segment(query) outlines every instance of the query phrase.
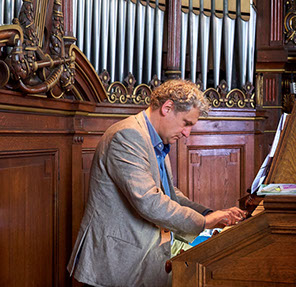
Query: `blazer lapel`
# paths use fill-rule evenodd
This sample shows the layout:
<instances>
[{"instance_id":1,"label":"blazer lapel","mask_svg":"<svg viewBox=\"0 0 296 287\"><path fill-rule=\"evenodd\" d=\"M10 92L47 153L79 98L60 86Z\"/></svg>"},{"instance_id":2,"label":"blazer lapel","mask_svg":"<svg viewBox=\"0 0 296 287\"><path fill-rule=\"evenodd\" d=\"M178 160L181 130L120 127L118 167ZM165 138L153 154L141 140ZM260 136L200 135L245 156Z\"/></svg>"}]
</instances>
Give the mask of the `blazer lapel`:
<instances>
[{"instance_id":1,"label":"blazer lapel","mask_svg":"<svg viewBox=\"0 0 296 287\"><path fill-rule=\"evenodd\" d=\"M163 190L162 184L161 183L159 170L156 156L154 148L152 144L150 136L146 122L143 112L141 112L134 116L139 126L139 128L143 133L143 135L145 139L149 144L149 149L148 151L152 174L155 180L157 187L161 188Z\"/></svg>"},{"instance_id":2,"label":"blazer lapel","mask_svg":"<svg viewBox=\"0 0 296 287\"><path fill-rule=\"evenodd\" d=\"M160 179L160 175L157 161L154 149L151 142L150 136L146 122L146 121L142 111L136 115L135 116L136 120L141 128L142 128L149 140L151 148L152 151L150 153L154 154L150 156L152 156L154 160L151 164L153 165L153 169L154 173L157 172L157 179L160 184L159 188L160 187L165 194L164 189L162 183ZM170 163L168 154L165 161L165 167L167 172L169 187L170 189L171 199L178 202L178 201L173 184L172 179L172 175Z\"/></svg>"}]
</instances>

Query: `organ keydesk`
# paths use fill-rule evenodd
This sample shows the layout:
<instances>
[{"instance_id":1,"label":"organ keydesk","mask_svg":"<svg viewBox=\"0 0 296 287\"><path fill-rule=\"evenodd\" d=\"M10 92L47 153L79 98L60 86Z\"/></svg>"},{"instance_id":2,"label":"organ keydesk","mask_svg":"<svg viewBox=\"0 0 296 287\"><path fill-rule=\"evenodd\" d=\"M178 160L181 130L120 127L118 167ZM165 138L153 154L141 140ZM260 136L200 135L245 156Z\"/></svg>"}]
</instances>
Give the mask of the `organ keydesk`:
<instances>
[{"instance_id":1,"label":"organ keydesk","mask_svg":"<svg viewBox=\"0 0 296 287\"><path fill-rule=\"evenodd\" d=\"M172 259L172 287L187 286L185 287L196 286L200 287L205 286L253 286L263 287L268 286L296 286L296 195L286 196L271 195L260 198L253 196L247 200L246 207L252 210L259 202L263 203L262 211L244 221L177 256ZM296 103L283 131L265 183L296 183Z\"/></svg>"}]
</instances>

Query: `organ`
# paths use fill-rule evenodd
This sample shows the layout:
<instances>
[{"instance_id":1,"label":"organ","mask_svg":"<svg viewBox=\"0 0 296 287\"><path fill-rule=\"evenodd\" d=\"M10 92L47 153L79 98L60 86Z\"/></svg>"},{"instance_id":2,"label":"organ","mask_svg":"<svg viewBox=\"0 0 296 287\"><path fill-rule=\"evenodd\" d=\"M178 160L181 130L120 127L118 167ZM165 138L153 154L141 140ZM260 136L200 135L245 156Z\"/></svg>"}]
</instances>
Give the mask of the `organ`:
<instances>
[{"instance_id":1,"label":"organ","mask_svg":"<svg viewBox=\"0 0 296 287\"><path fill-rule=\"evenodd\" d=\"M252 206L263 200L263 209L255 215L198 245L172 259L172 270L173 286L246 286L294 286L296 281L296 251L295 247L296 241L296 195L269 195L262 198L256 198L253 194ZM289 117L282 134L265 183L296 183L296 101L292 113Z\"/></svg>"}]
</instances>

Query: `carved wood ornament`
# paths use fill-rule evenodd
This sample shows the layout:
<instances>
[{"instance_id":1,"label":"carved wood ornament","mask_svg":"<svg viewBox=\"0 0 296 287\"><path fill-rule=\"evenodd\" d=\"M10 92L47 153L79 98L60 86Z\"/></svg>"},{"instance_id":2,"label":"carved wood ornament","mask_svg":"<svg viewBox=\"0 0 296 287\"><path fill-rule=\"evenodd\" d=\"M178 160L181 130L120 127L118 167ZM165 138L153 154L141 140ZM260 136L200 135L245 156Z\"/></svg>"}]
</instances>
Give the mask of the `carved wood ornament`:
<instances>
[{"instance_id":1,"label":"carved wood ornament","mask_svg":"<svg viewBox=\"0 0 296 287\"><path fill-rule=\"evenodd\" d=\"M286 38L285 41L286 44L291 41L295 44L296 44L296 4L295 0L287 0L286 3L286 8L287 12L285 16L284 22Z\"/></svg>"},{"instance_id":2,"label":"carved wood ornament","mask_svg":"<svg viewBox=\"0 0 296 287\"><path fill-rule=\"evenodd\" d=\"M72 50L71 46L67 48L64 42L64 20L62 10L62 0L54 0L52 19L52 29L49 38L49 54L42 50L38 44L40 40L37 35L34 17L34 13L33 0L23 0L23 4L20 11L19 18L15 18L12 25L0 26L0 88L4 87L9 89L18 90L26 94L46 94L50 97L58 98L62 97L64 93L71 90L74 84L75 68L74 64L75 58L75 54Z\"/></svg>"},{"instance_id":3,"label":"carved wood ornament","mask_svg":"<svg viewBox=\"0 0 296 287\"><path fill-rule=\"evenodd\" d=\"M217 108L221 107L232 108L255 108L255 98L254 87L251 83L247 83L243 86L242 90L238 89L233 89L228 93L228 87L226 81L222 80L217 88L217 90L213 88L207 89L204 93L206 97L209 101L212 107Z\"/></svg>"}]
</instances>

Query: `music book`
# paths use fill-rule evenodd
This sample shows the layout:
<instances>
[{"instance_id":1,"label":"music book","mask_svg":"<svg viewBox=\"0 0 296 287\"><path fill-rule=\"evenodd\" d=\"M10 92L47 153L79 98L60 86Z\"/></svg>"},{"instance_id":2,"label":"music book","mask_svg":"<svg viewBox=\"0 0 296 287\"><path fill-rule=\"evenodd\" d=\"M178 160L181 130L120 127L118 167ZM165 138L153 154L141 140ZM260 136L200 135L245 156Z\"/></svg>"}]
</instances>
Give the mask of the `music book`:
<instances>
[{"instance_id":1,"label":"music book","mask_svg":"<svg viewBox=\"0 0 296 287\"><path fill-rule=\"evenodd\" d=\"M268 185L262 184L259 189L257 193L257 195L295 195L296 193L296 184L266 184Z\"/></svg>"}]
</instances>

